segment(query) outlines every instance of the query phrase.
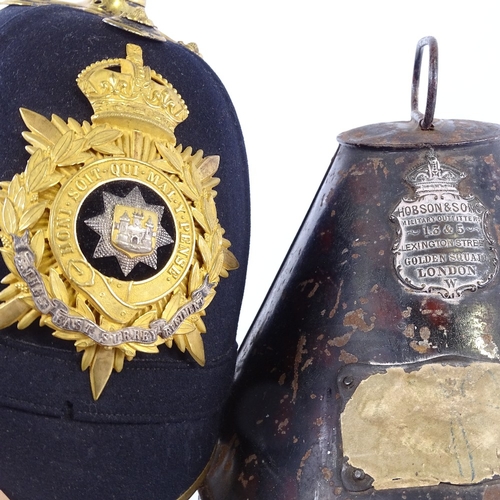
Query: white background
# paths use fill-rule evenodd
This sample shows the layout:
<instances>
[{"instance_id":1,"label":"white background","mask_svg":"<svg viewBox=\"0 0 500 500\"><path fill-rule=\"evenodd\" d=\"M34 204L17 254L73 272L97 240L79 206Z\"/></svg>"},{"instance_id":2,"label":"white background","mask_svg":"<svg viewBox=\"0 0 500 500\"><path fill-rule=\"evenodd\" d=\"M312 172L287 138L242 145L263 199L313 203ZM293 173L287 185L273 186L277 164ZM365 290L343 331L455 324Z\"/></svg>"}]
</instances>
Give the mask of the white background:
<instances>
[{"instance_id":1,"label":"white background","mask_svg":"<svg viewBox=\"0 0 500 500\"><path fill-rule=\"evenodd\" d=\"M198 44L206 62L214 69L226 86L238 113L246 142L251 178L252 213L252 235L248 277L238 336L240 342L250 326L310 204L337 147L336 137L340 132L359 126L378 122L408 120L410 115L410 86L416 42L423 36L434 35L439 43L439 88L435 117L445 119L468 119L500 123L500 4L494 1L428 0L417 1L369 0L307 0L257 0L242 2L231 0L185 0L181 2L147 0L147 13L170 38Z\"/></svg>"},{"instance_id":2,"label":"white background","mask_svg":"<svg viewBox=\"0 0 500 500\"><path fill-rule=\"evenodd\" d=\"M173 39L198 43L201 53L225 84L238 113L246 142L250 168L252 209L252 234L248 277L238 336L240 341L248 330L318 188L337 146L336 137L341 131L372 123L410 119L410 90L415 48L419 38L430 35L436 37L439 45L439 84L435 117L445 119L467 119L500 123L500 4L493 1L394 1L276 0L239 2L220 0L184 0L175 11L172 3L161 0L148 0L148 13L161 29ZM425 95L421 95L421 110L425 107ZM425 52L423 67L429 58ZM423 73L423 89L427 82Z\"/></svg>"}]
</instances>

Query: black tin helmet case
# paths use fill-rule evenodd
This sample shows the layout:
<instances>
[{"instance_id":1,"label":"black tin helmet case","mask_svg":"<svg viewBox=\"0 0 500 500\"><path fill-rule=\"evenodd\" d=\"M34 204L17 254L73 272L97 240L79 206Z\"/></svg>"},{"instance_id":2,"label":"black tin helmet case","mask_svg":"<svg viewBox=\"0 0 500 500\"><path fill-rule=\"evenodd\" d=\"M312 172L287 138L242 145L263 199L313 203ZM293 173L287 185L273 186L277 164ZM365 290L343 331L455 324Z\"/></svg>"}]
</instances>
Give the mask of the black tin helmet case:
<instances>
[{"instance_id":1,"label":"black tin helmet case","mask_svg":"<svg viewBox=\"0 0 500 500\"><path fill-rule=\"evenodd\" d=\"M500 497L500 463L496 453L500 432L498 421L499 331L498 215L500 180L500 125L462 120L433 119L437 85L437 42L430 36L417 45L412 91L412 118L410 122L384 123L358 128L339 135L340 146L273 285L239 353L236 376L219 445L202 492L203 499L311 500L358 499L491 499ZM418 94L422 53L429 46L429 89L425 114L418 110Z\"/></svg>"}]
</instances>

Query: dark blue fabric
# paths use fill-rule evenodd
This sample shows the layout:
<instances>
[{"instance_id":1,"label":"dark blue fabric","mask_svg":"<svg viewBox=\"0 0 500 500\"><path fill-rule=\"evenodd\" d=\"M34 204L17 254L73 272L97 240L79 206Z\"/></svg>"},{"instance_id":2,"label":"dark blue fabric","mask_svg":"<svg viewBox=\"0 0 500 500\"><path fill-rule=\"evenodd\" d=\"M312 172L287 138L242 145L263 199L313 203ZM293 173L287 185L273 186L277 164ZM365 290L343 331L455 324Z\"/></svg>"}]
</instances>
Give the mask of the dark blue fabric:
<instances>
[{"instance_id":1,"label":"dark blue fabric","mask_svg":"<svg viewBox=\"0 0 500 500\"><path fill-rule=\"evenodd\" d=\"M90 120L92 108L75 83L78 74L89 65L102 59L125 57L125 43L134 43L142 46L144 63L169 80L185 100L190 112L188 119L177 127L175 132L178 142L209 155L220 155L221 161L217 177L221 178L216 200L219 219L241 267L218 285L217 294L204 319L207 329L204 339L207 363L204 368L198 366L188 354L163 346L157 355L138 354L132 362L126 362L121 374L114 373L98 402L92 400L88 373L80 370L81 354L76 353L72 343L53 338L49 329L34 324L26 330L18 331L15 326L0 332L0 489L14 500L78 499L175 499L190 486L206 465L216 440L220 413L232 380L236 350L235 336L245 278L249 239L249 199L248 174L243 139L234 109L219 79L202 59L181 45L148 40L107 25L97 16L61 6L12 7L0 10L0 179L9 181L15 173L23 171L28 157L21 134L26 128L18 112L22 106L50 118L53 113L64 119ZM8 273L1 261L0 277Z\"/></svg>"},{"instance_id":2,"label":"dark blue fabric","mask_svg":"<svg viewBox=\"0 0 500 500\"><path fill-rule=\"evenodd\" d=\"M0 427L1 458L0 482L5 493L12 500L66 500L75 499L96 500L105 499L128 500L171 499L178 498L200 472L200 457L210 456L211 450L206 450L206 442L214 439L214 431L218 424L218 417L213 414L196 421L172 422L146 425L116 424L99 424L76 421L70 418L33 417L30 413L0 407L0 422L9 422L8 428ZM207 434L200 439L200 431L207 428ZM12 477L14 471L19 474L17 478Z\"/></svg>"}]
</instances>

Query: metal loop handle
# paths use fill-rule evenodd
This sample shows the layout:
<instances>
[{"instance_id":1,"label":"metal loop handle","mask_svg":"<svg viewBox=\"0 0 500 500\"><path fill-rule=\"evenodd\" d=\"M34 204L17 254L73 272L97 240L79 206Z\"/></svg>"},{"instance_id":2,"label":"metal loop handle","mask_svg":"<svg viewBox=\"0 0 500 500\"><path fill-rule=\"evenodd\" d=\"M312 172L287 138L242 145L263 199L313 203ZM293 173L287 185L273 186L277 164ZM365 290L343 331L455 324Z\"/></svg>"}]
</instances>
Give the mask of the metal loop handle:
<instances>
[{"instance_id":1,"label":"metal loop handle","mask_svg":"<svg viewBox=\"0 0 500 500\"><path fill-rule=\"evenodd\" d=\"M430 36L420 39L417 45L414 65L412 86L411 105L411 118L418 123L422 130L431 130L433 127L434 114L436 103L438 72L438 48L436 39ZM426 110L424 116L418 109L420 75L423 50L428 44L429 48L429 61L428 84Z\"/></svg>"}]
</instances>

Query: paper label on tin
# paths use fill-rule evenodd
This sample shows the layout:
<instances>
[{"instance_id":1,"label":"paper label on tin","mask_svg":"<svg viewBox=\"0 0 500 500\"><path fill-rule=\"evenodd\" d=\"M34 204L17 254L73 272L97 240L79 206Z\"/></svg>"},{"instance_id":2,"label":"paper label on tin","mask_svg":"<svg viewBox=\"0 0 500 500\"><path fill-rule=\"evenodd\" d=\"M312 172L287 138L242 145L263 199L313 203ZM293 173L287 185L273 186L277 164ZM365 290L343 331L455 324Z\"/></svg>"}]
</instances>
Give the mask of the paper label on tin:
<instances>
[{"instance_id":1,"label":"paper label on tin","mask_svg":"<svg viewBox=\"0 0 500 500\"><path fill-rule=\"evenodd\" d=\"M391 220L398 223L397 240L393 246L394 264L399 279L407 286L417 291L436 294L446 299L455 299L460 297L465 290L474 291L484 286L492 280L498 269L498 259L496 250L488 228L489 211L475 195L464 196L459 192L458 185L466 176L460 169L440 163L432 149L426 155L427 163L412 170L405 179L415 190L413 197L403 198L392 213Z\"/></svg>"},{"instance_id":2,"label":"paper label on tin","mask_svg":"<svg viewBox=\"0 0 500 500\"><path fill-rule=\"evenodd\" d=\"M497 386L500 382L500 365L496 363L474 363L466 366L444 365L437 363L423 365L420 369L406 372L403 367L391 367L384 373L377 373L360 382L341 415L341 428L343 453L350 466L373 478L373 488L378 491L399 488L426 487L440 484L467 485L477 484L500 474L500 409Z\"/></svg>"}]
</instances>

